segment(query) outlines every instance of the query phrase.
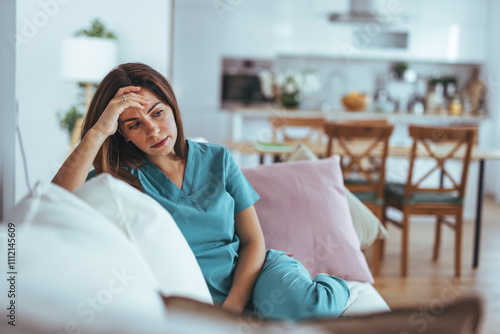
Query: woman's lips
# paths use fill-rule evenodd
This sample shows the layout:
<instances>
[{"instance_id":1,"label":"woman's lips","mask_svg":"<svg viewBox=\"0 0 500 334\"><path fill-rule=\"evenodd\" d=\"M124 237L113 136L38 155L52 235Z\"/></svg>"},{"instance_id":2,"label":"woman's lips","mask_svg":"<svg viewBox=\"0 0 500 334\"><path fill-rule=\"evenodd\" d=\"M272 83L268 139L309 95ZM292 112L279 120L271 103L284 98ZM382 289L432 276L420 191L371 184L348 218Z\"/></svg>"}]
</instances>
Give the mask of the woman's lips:
<instances>
[{"instance_id":1,"label":"woman's lips","mask_svg":"<svg viewBox=\"0 0 500 334\"><path fill-rule=\"evenodd\" d=\"M152 146L150 147L155 148L159 148L163 146L167 141L168 137L164 139Z\"/></svg>"}]
</instances>

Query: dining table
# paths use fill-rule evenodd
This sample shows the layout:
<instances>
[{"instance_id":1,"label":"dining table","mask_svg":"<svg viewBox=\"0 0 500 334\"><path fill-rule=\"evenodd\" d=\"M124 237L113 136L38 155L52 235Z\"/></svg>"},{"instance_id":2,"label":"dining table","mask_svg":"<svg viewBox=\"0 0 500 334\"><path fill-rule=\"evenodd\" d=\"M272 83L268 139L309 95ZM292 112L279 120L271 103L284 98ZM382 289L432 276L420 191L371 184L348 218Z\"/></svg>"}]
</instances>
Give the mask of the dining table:
<instances>
[{"instance_id":1,"label":"dining table","mask_svg":"<svg viewBox=\"0 0 500 334\"><path fill-rule=\"evenodd\" d=\"M485 162L488 161L500 160L500 149L494 148L484 148L477 145L473 147L471 155L471 161L478 161L478 171L476 203L476 211L474 229L473 261L472 268L478 268L479 261L482 215L484 192L484 182ZM273 161L278 162L283 154L289 154L295 149L295 145L289 145L285 143L261 143L250 141L243 141L227 140L225 144L230 150L238 152L242 154L255 154L259 155L259 163L263 165L265 156L270 155L274 157ZM412 146L405 146L389 145L388 157L405 158L409 158ZM320 158L324 157L326 152L327 142L318 144L314 143L307 144L307 147ZM418 155L423 157L429 156L427 151L422 147L417 147ZM338 154L342 155L344 153L338 145L333 148L333 154ZM458 150L453 158L460 159L463 151Z\"/></svg>"}]
</instances>

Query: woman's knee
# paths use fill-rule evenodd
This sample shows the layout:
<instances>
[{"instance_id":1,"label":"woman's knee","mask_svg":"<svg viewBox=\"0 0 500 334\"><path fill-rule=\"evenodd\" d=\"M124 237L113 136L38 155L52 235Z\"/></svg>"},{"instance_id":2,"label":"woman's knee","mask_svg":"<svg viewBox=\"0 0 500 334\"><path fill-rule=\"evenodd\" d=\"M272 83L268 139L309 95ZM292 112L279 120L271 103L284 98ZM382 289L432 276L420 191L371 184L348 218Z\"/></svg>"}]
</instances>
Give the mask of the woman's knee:
<instances>
[{"instance_id":1,"label":"woman's knee","mask_svg":"<svg viewBox=\"0 0 500 334\"><path fill-rule=\"evenodd\" d=\"M326 316L337 316L341 314L349 298L349 289L343 280L329 275L321 274L312 279L300 263L293 259L280 257L274 259L272 265L267 265L257 280L252 298L253 309L262 316L266 318L283 319L295 319Z\"/></svg>"}]
</instances>

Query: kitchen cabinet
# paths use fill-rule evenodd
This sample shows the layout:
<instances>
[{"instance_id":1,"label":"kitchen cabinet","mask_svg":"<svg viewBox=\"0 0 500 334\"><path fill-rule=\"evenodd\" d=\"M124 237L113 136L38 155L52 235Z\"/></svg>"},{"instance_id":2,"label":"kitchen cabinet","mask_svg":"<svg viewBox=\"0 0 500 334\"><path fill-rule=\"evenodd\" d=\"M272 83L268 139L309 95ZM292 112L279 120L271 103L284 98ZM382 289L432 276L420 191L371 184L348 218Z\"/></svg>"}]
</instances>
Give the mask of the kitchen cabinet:
<instances>
[{"instance_id":1,"label":"kitchen cabinet","mask_svg":"<svg viewBox=\"0 0 500 334\"><path fill-rule=\"evenodd\" d=\"M472 1L468 0L454 0L452 6L452 21L457 23L461 25L470 26L476 26L487 27L488 9L489 5L487 0L476 0Z\"/></svg>"},{"instance_id":2,"label":"kitchen cabinet","mask_svg":"<svg viewBox=\"0 0 500 334\"><path fill-rule=\"evenodd\" d=\"M479 63L484 62L486 56L487 12L488 5L487 0L472 1L468 0L444 0L440 1L430 0L421 0L418 4L417 13L418 11L415 33L413 37L415 46L415 57L419 60L470 63Z\"/></svg>"},{"instance_id":3,"label":"kitchen cabinet","mask_svg":"<svg viewBox=\"0 0 500 334\"><path fill-rule=\"evenodd\" d=\"M416 32L413 36L414 48L414 55L416 59L433 61L438 60L447 60L450 48L449 44L450 40L449 36L450 34L450 26L444 23L438 24L439 23L432 24L422 21L417 23Z\"/></svg>"},{"instance_id":4,"label":"kitchen cabinet","mask_svg":"<svg viewBox=\"0 0 500 334\"><path fill-rule=\"evenodd\" d=\"M474 26L462 26L438 23L430 24L427 22L420 22L417 27L416 33L413 37L415 56L415 60L432 61L466 63L483 63L486 57L486 38L487 32L485 28Z\"/></svg>"},{"instance_id":5,"label":"kitchen cabinet","mask_svg":"<svg viewBox=\"0 0 500 334\"><path fill-rule=\"evenodd\" d=\"M488 4L487 0L472 1L468 0L422 0L418 1L401 1L401 12L400 17L394 17L394 23L388 26L387 31L406 31L408 35L408 45L406 49L376 48L369 47L362 51L364 57L401 59L401 60L461 63L483 63L486 56L486 40L487 28L486 21ZM383 9L388 7L392 0L375 0L378 8Z\"/></svg>"},{"instance_id":6,"label":"kitchen cabinet","mask_svg":"<svg viewBox=\"0 0 500 334\"><path fill-rule=\"evenodd\" d=\"M486 58L487 42L487 32L486 28L473 26L464 26L460 32L459 42L458 44L457 51L458 57L461 62L480 63L484 62Z\"/></svg>"},{"instance_id":7,"label":"kitchen cabinet","mask_svg":"<svg viewBox=\"0 0 500 334\"><path fill-rule=\"evenodd\" d=\"M421 22L435 23L439 23L443 25L447 25L452 23L452 12L453 4L457 1L453 0L419 0L417 6L417 19Z\"/></svg>"},{"instance_id":8,"label":"kitchen cabinet","mask_svg":"<svg viewBox=\"0 0 500 334\"><path fill-rule=\"evenodd\" d=\"M325 17L330 13L347 13L350 9L350 0L338 0L334 1L328 0L317 0L312 2L312 10L315 15L325 15Z\"/></svg>"},{"instance_id":9,"label":"kitchen cabinet","mask_svg":"<svg viewBox=\"0 0 500 334\"><path fill-rule=\"evenodd\" d=\"M392 0L371 0L374 2L375 6L377 12L383 15L389 15L390 20L394 22L405 20L410 20L414 19L417 12L417 6L416 1L412 0L400 0L396 1Z\"/></svg>"},{"instance_id":10,"label":"kitchen cabinet","mask_svg":"<svg viewBox=\"0 0 500 334\"><path fill-rule=\"evenodd\" d=\"M345 25L331 25L325 20L305 19L294 24L293 29L289 36L276 39L276 50L277 54L305 55L326 56L344 56L342 45L352 45L352 32L351 28ZM284 22L279 24L286 24Z\"/></svg>"}]
</instances>

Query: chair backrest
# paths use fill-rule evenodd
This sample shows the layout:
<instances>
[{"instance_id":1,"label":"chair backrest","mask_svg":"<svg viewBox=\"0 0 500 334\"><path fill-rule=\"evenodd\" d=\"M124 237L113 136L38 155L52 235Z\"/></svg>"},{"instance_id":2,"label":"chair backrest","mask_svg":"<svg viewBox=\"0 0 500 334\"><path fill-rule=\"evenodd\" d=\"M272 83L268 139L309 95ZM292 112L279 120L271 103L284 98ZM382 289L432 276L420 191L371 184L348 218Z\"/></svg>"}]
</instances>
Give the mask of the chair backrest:
<instances>
[{"instance_id":1,"label":"chair backrest","mask_svg":"<svg viewBox=\"0 0 500 334\"><path fill-rule=\"evenodd\" d=\"M458 197L463 199L465 194L465 189L472 149L477 135L477 128L471 127L446 128L444 127L430 127L411 125L409 127L409 134L413 139L413 143L409 158L410 163L405 192L405 198L410 198L413 192L434 192L443 193L452 192L457 193ZM437 163L434 167L430 169L414 182L414 176L415 162L418 157L432 158ZM439 186L433 187L422 187L421 184L431 176L435 172L440 170L444 179L446 176L451 183L451 187L445 187L442 181ZM445 163L450 159L457 160L462 162L462 168L458 183L452 176L449 170L446 169Z\"/></svg>"},{"instance_id":2,"label":"chair backrest","mask_svg":"<svg viewBox=\"0 0 500 334\"><path fill-rule=\"evenodd\" d=\"M324 136L324 125L326 121L323 117L284 117L274 116L269 119L272 126L272 138L273 142L278 142L278 135L281 134L284 142L293 144L301 142L307 145L313 143L313 136L316 139L315 144L321 144ZM297 129L301 128L306 130L306 135L298 137L291 136L287 133L287 129L291 130L293 128Z\"/></svg>"},{"instance_id":3,"label":"chair backrest","mask_svg":"<svg viewBox=\"0 0 500 334\"><path fill-rule=\"evenodd\" d=\"M360 121L352 121L330 122L325 125L325 131L328 136L328 142L326 156L330 156L335 153L342 155L341 163L345 180L352 172L357 172L362 178L362 182L348 183L346 181L346 185L352 192L359 192L374 191L379 199L383 198L385 181L385 165L388 152L388 142L393 130L393 125L384 120L377 120L371 121L364 120ZM337 143L338 147L334 151L334 141ZM347 164L343 162L347 160Z\"/></svg>"}]
</instances>

